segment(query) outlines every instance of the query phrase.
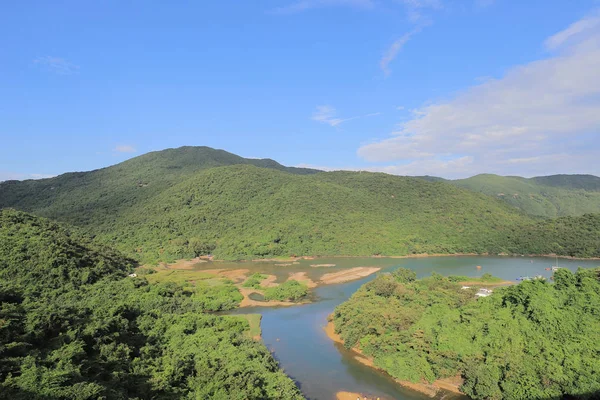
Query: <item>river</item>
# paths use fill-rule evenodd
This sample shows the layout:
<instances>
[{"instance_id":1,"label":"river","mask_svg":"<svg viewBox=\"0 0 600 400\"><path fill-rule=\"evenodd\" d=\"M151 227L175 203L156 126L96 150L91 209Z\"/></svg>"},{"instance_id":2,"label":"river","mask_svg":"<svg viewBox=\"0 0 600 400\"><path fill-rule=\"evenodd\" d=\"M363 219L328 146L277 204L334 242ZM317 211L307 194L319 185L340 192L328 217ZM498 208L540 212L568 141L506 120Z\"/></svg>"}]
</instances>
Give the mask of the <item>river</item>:
<instances>
[{"instance_id":1,"label":"river","mask_svg":"<svg viewBox=\"0 0 600 400\"><path fill-rule=\"evenodd\" d=\"M337 392L342 391L363 393L370 398L412 400L428 398L423 395L401 387L385 374L368 367L355 360L351 353L329 339L323 329L327 322L327 316L332 313L335 307L346 300L363 284L375 277L371 276L359 280L342 284L323 286L313 289L314 303L280 308L259 307L238 309L235 313L262 313L262 335L264 343L273 353L286 373L293 378L308 399L317 400L334 400ZM326 258L315 260L303 260L298 264L285 267L262 262L225 265L223 267L247 268L254 272L274 273L283 280L289 272L309 271L309 276L316 279L325 272L359 266L378 266L382 268L381 272L391 271L400 267L409 268L415 271L420 278L435 272L445 275L464 275L476 277L487 272L504 279L514 281L521 276L542 275L549 278L552 272L544 269L556 264L554 258L534 257L492 257L458 256L396 259L382 258ZM559 265L575 271L579 266L587 268L600 266L600 261L587 261L558 259ZM335 268L311 268L310 264L336 264Z\"/></svg>"}]
</instances>

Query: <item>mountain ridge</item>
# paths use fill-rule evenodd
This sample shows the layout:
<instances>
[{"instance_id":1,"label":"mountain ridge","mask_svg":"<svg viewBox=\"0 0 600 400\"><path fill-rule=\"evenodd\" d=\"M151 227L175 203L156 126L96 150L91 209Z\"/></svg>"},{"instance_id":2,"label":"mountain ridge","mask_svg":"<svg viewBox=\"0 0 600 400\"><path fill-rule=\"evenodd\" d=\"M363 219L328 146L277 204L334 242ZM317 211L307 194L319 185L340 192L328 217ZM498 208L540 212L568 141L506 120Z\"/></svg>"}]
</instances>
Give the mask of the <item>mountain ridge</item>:
<instances>
[{"instance_id":1,"label":"mountain ridge","mask_svg":"<svg viewBox=\"0 0 600 400\"><path fill-rule=\"evenodd\" d=\"M12 207L79 227L84 232L142 262L169 261L211 253L223 260L282 257L294 255L405 255L427 253L496 253L528 252L516 244L516 233L535 223L537 219L501 199L442 180L428 182L424 179L378 173L343 171L325 172L285 167L271 159L255 160L245 159L227 152L203 147L184 147L146 154L96 172L68 174L42 181L6 182L0 185L0 208ZM579 254L570 247L556 247L557 253L571 256ZM532 247L552 252L555 248L531 243ZM596 253L588 248L582 250L588 256Z\"/></svg>"}]
</instances>

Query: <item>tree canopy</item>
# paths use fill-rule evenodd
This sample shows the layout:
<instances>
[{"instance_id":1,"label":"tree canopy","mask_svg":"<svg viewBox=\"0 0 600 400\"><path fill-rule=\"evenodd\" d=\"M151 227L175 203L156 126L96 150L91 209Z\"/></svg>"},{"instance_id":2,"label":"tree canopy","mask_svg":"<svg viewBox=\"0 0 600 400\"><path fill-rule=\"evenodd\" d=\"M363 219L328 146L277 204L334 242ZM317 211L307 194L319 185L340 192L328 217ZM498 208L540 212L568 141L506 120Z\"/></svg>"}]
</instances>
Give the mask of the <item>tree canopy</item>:
<instances>
[{"instance_id":1,"label":"tree canopy","mask_svg":"<svg viewBox=\"0 0 600 400\"><path fill-rule=\"evenodd\" d=\"M517 285L495 289L491 296L477 299L474 294L477 288L463 289L461 284L437 274L420 280L405 279L409 272L381 275L363 286L347 301L336 308L334 315L335 328L348 348L357 347L367 355L373 357L375 365L385 370L394 378L416 382L458 376L464 379L462 390L473 399L541 399L560 398L566 395L582 399L595 398L600 392L600 311L600 269L580 269L576 274L562 268L556 272L554 284L543 280L528 281Z\"/></svg>"},{"instance_id":2,"label":"tree canopy","mask_svg":"<svg viewBox=\"0 0 600 400\"><path fill-rule=\"evenodd\" d=\"M242 297L229 281L208 285L179 285L171 282L151 284L143 277L125 277L133 265L127 258L46 220L19 212L4 210L0 212L0 380L0 397L14 399L164 399L199 398L228 399L303 398L293 381L285 375L264 345L250 338L248 321L244 317L212 315L208 312L235 308Z\"/></svg>"}]
</instances>

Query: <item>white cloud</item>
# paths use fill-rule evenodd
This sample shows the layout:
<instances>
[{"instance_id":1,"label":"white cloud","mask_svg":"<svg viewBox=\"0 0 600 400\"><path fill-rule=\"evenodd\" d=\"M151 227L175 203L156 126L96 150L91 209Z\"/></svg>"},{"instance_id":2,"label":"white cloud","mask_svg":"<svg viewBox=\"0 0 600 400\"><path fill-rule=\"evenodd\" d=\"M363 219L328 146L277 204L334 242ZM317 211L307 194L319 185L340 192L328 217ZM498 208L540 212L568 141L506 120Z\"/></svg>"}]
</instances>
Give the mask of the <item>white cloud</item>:
<instances>
[{"instance_id":1,"label":"white cloud","mask_svg":"<svg viewBox=\"0 0 600 400\"><path fill-rule=\"evenodd\" d=\"M369 9L375 7L375 2L372 0L301 0L282 7L277 8L271 11L277 14L295 14L313 9L337 6L343 6L355 8Z\"/></svg>"},{"instance_id":2,"label":"white cloud","mask_svg":"<svg viewBox=\"0 0 600 400\"><path fill-rule=\"evenodd\" d=\"M340 118L336 117L336 110L334 107L327 105L320 105L322 106L317 106L316 110L312 115L311 119L315 121L327 124L333 127L336 127L343 123L353 120L361 118L371 117L380 115L383 113L378 112L357 116L346 118Z\"/></svg>"},{"instance_id":3,"label":"white cloud","mask_svg":"<svg viewBox=\"0 0 600 400\"><path fill-rule=\"evenodd\" d=\"M546 40L545 44L548 49L553 50L558 48L565 43L570 39L578 35L589 31L598 28L600 25L600 18L599 14L594 16L586 17L572 24L566 29L552 36Z\"/></svg>"},{"instance_id":4,"label":"white cloud","mask_svg":"<svg viewBox=\"0 0 600 400\"><path fill-rule=\"evenodd\" d=\"M123 153L132 153L136 152L136 148L134 146L128 145L117 145L113 150L114 152Z\"/></svg>"},{"instance_id":5,"label":"white cloud","mask_svg":"<svg viewBox=\"0 0 600 400\"><path fill-rule=\"evenodd\" d=\"M511 173L519 166L522 174L560 172L575 167L595 173L600 172L600 164L596 162L586 167L582 161L590 162L600 155L600 46L600 24L592 18L585 18L546 40L547 47L555 50L551 57L512 68L501 79L491 79L467 89L450 100L427 105L412 111L413 118L399 125L391 137L361 147L357 152L363 159L374 162L401 162L400 171L427 169L427 165L438 165L455 174L484 172ZM564 154L573 154L570 164L557 164L558 160L564 160ZM446 160L467 160L471 162L458 165Z\"/></svg>"},{"instance_id":6,"label":"white cloud","mask_svg":"<svg viewBox=\"0 0 600 400\"><path fill-rule=\"evenodd\" d=\"M34 60L34 63L42 66L48 70L55 73L62 75L69 75L74 74L78 72L80 67L77 65L73 64L62 58L58 57L48 56L40 57Z\"/></svg>"},{"instance_id":7,"label":"white cloud","mask_svg":"<svg viewBox=\"0 0 600 400\"><path fill-rule=\"evenodd\" d=\"M403 35L395 41L385 53L382 57L380 61L380 67L387 77L391 72L389 65L397 56L404 46L410 39L414 35L419 32L420 32L421 28L419 27Z\"/></svg>"}]
</instances>

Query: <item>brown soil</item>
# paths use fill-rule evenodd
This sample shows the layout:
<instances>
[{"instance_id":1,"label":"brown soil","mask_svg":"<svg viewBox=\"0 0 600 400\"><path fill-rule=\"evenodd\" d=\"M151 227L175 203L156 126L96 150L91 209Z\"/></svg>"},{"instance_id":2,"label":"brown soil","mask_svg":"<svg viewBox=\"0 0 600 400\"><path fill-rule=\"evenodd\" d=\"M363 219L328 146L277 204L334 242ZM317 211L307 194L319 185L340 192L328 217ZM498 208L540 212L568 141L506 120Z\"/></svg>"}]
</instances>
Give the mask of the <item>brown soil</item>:
<instances>
[{"instance_id":1,"label":"brown soil","mask_svg":"<svg viewBox=\"0 0 600 400\"><path fill-rule=\"evenodd\" d=\"M358 393L341 391L336 393L336 400L358 400L356 399L362 400L365 398L362 393Z\"/></svg>"},{"instance_id":2,"label":"brown soil","mask_svg":"<svg viewBox=\"0 0 600 400\"><path fill-rule=\"evenodd\" d=\"M311 264L310 266L314 268L321 267L334 267L337 265L335 264Z\"/></svg>"},{"instance_id":3,"label":"brown soil","mask_svg":"<svg viewBox=\"0 0 600 400\"><path fill-rule=\"evenodd\" d=\"M376 267L356 267L341 271L325 274L320 278L320 283L325 284L330 284L341 283L363 278L376 272L382 268Z\"/></svg>"},{"instance_id":4,"label":"brown soil","mask_svg":"<svg viewBox=\"0 0 600 400\"><path fill-rule=\"evenodd\" d=\"M247 269L236 269L232 270L226 269L206 269L201 272L212 273L218 276L230 279L235 283L241 283L247 279L247 275L250 271Z\"/></svg>"},{"instance_id":5,"label":"brown soil","mask_svg":"<svg viewBox=\"0 0 600 400\"><path fill-rule=\"evenodd\" d=\"M159 266L161 268L167 269L186 270L191 270L196 264L208 262L206 260L198 257L190 260L184 260L186 259L178 260L174 264L160 263ZM145 265L141 267L152 267Z\"/></svg>"},{"instance_id":6,"label":"brown soil","mask_svg":"<svg viewBox=\"0 0 600 400\"><path fill-rule=\"evenodd\" d=\"M459 375L458 377L445 378L437 380L431 384L425 382L421 383L416 383L395 379L396 382L403 386L427 395L427 396L434 397L438 394L440 390L445 390L457 394L464 395L459 389L463 382ZM365 356L358 348L353 348L354 356L355 359L365 365L385 372L374 365L372 358ZM343 341L339 335L335 333L335 328L334 323L330 321L324 328L325 332L330 339L338 343L343 344Z\"/></svg>"},{"instance_id":7,"label":"brown soil","mask_svg":"<svg viewBox=\"0 0 600 400\"><path fill-rule=\"evenodd\" d=\"M297 272L295 273L290 273L288 279L289 280L296 280L307 285L309 288L313 288L317 286L317 283L312 280L307 276L307 272Z\"/></svg>"},{"instance_id":8,"label":"brown soil","mask_svg":"<svg viewBox=\"0 0 600 400\"><path fill-rule=\"evenodd\" d=\"M261 287L266 288L278 286L278 284L274 282L278 279L277 278L275 275L267 275L267 278L263 280L260 284Z\"/></svg>"}]
</instances>

